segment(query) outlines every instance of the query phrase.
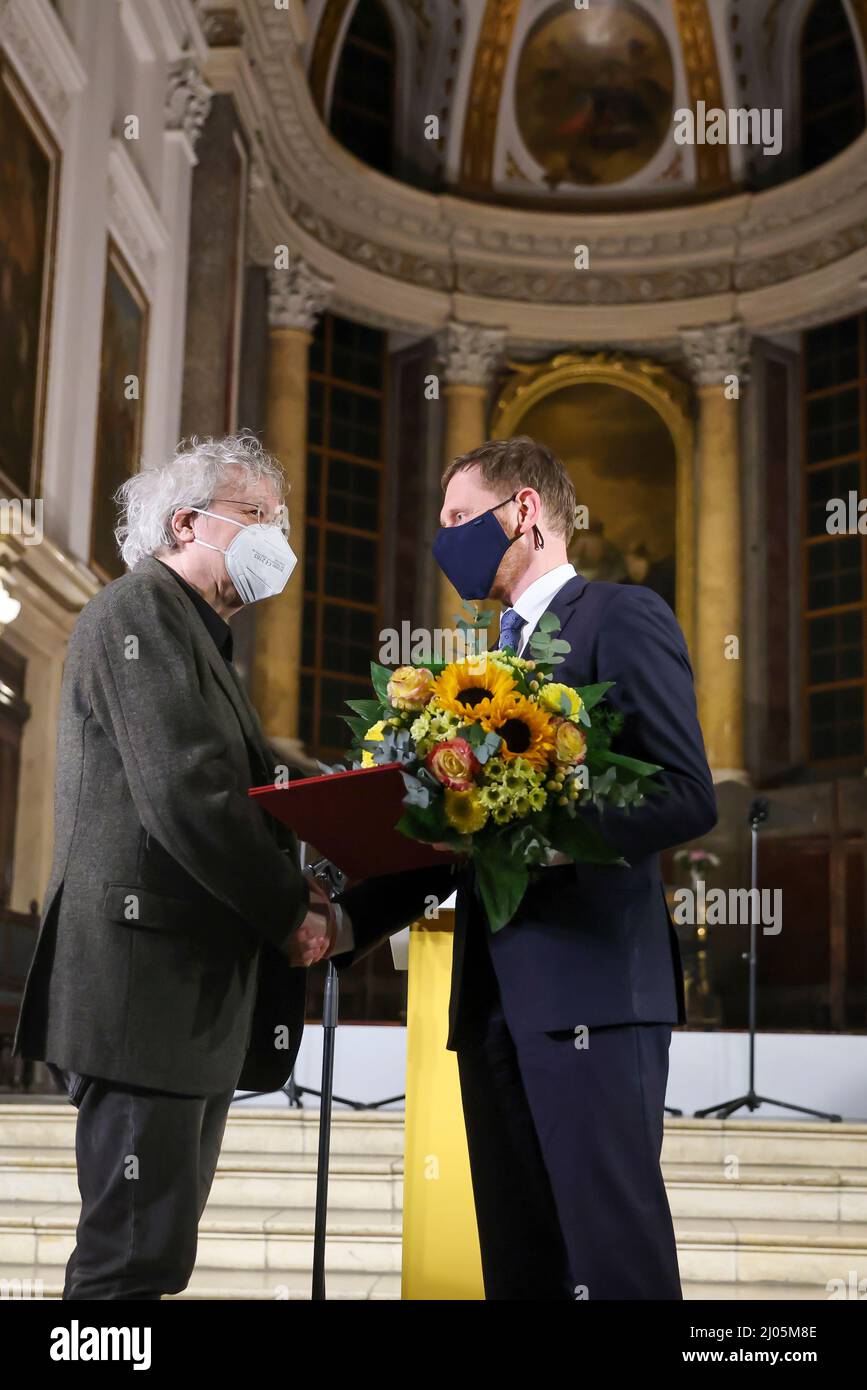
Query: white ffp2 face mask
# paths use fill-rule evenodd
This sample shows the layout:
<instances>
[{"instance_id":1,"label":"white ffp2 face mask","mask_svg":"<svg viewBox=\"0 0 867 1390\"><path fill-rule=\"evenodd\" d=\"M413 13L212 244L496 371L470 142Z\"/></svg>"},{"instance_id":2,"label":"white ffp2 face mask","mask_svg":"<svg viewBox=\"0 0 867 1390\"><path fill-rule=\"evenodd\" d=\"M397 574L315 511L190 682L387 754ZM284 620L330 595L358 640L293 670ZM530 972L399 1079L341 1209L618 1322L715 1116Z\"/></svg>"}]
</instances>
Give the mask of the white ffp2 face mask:
<instances>
[{"instance_id":1,"label":"white ffp2 face mask","mask_svg":"<svg viewBox=\"0 0 867 1390\"><path fill-rule=\"evenodd\" d=\"M204 509L194 508L194 511L226 521L239 527L239 532L225 550L195 538L196 543L224 554L227 572L242 602L246 604L277 595L283 591L297 563L297 558L279 525L255 523L246 525Z\"/></svg>"}]
</instances>

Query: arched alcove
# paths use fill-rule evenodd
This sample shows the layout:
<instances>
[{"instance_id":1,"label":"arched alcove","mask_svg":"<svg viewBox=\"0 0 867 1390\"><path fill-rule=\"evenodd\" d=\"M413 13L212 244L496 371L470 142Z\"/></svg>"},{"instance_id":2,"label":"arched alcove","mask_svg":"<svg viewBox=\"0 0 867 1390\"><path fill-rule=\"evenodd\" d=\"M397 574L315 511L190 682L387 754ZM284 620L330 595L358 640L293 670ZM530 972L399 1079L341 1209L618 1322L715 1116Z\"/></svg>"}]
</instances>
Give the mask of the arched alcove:
<instances>
[{"instance_id":1,"label":"arched alcove","mask_svg":"<svg viewBox=\"0 0 867 1390\"><path fill-rule=\"evenodd\" d=\"M659 575L667 566L674 569L674 608L689 643L693 629L695 570L693 427L687 386L656 363L616 354L561 354L541 364L517 364L495 404L490 431L493 438L525 433L541 440L562 458L575 484L579 503L587 506L591 525L602 523L605 554L598 578L621 577L605 567L615 552L623 556L635 545L644 545ZM580 571L588 545L585 534L577 533L570 553Z\"/></svg>"}]
</instances>

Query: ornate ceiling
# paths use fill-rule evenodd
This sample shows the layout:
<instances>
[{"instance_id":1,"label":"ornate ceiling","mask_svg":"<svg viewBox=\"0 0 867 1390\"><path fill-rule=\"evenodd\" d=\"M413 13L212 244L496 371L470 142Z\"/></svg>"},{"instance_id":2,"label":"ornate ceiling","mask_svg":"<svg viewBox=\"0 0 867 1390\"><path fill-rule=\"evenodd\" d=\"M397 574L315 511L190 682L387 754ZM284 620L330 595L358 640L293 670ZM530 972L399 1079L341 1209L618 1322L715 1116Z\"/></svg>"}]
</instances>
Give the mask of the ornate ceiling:
<instances>
[{"instance_id":1,"label":"ornate ceiling","mask_svg":"<svg viewBox=\"0 0 867 1390\"><path fill-rule=\"evenodd\" d=\"M328 63L315 79L318 26L326 17L328 0L279 11L272 0L236 0L237 21L221 38L212 23L206 76L216 90L233 93L251 144L249 225L253 258L273 266L275 247L286 246L304 268L298 295L327 296L335 311L418 337L456 319L504 335L511 349L537 351L575 343L663 349L681 345L684 330L736 321L755 331L781 331L853 311L867 303L867 133L832 161L806 175L754 193L730 184L712 196L617 210L603 201L577 211L559 201L563 182L516 206L491 198L424 190L371 170L347 152L329 133L319 106L328 100ZM477 50L453 52L433 17L458 6L453 0L403 0L415 46L404 45L405 54L427 53L430 61L416 69L420 110L433 111L434 72L453 64L455 102L475 70ZM802 0L731 0L727 20L747 12L753 20L719 66L723 83L748 95L757 70L751 44L773 55ZM469 122L449 128L440 155L460 170ZM629 177L639 183L663 156L648 145L619 154L622 168L644 155L649 163ZM717 11L712 0L656 0L658 29L665 10ZM463 1L462 12L482 21L488 0ZM683 49L671 49L676 83L686 71ZM588 248L588 268L576 271L576 245ZM402 131L413 122L402 107L396 122ZM605 185L588 189L593 198L611 188ZM849 0L862 7L867 31L867 0ZM513 0L499 0L501 18ZM546 6L535 4L531 20Z\"/></svg>"},{"instance_id":2,"label":"ornate ceiling","mask_svg":"<svg viewBox=\"0 0 867 1390\"><path fill-rule=\"evenodd\" d=\"M799 38L808 0L382 0L395 32L398 162L434 188L443 187L469 197L519 206L609 208L664 205L725 194L751 181L774 182L796 156ZM716 108L765 106L786 112L783 152L773 155L739 146L676 143L674 113L699 101ZM316 107L328 119L338 61L358 0L310 0L307 6L310 28L305 60ZM867 50L867 2L848 0L853 26L861 25ZM440 139L432 142L426 123L433 114L439 122Z\"/></svg>"}]
</instances>

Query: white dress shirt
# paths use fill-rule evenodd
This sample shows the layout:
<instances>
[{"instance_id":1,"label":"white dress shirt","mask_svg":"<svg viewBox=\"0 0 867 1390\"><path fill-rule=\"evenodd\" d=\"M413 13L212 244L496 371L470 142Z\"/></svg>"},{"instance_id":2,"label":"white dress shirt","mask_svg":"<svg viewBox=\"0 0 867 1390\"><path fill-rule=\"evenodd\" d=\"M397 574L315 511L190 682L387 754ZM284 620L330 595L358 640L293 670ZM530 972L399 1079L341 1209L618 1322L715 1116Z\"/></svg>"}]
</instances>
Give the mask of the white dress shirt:
<instances>
[{"instance_id":1,"label":"white dress shirt","mask_svg":"<svg viewBox=\"0 0 867 1390\"><path fill-rule=\"evenodd\" d=\"M521 648L517 655L523 655L527 642L538 622L558 592L577 573L572 563L564 563L543 574L526 589L512 606L517 613L526 621L521 638Z\"/></svg>"}]
</instances>

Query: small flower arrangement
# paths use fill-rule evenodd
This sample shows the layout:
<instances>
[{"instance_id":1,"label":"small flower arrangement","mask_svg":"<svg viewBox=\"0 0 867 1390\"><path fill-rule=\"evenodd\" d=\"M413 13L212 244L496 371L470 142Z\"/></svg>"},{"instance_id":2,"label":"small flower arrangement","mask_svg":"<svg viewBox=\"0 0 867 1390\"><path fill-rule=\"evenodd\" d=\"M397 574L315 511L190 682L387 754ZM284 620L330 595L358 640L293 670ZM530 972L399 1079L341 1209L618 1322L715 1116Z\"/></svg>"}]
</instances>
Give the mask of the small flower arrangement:
<instances>
[{"instance_id":1,"label":"small flower arrangement","mask_svg":"<svg viewBox=\"0 0 867 1390\"><path fill-rule=\"evenodd\" d=\"M449 663L425 661L391 670L372 661L371 670L375 698L347 702L354 714L345 717L356 737L349 755L352 767L401 763L407 791L398 829L411 838L445 846L471 858L491 930L498 931L514 916L528 886L531 870L548 863L558 853L576 861L616 865L626 862L582 814L582 808L607 803L626 809L641 804L648 793L662 789L653 779L661 767L614 752L610 745L622 726L622 716L603 699L612 681L576 688L554 680L554 671L571 647L556 635L560 626L553 614L545 614L531 640L528 658L520 658L509 648L467 656ZM462 629L486 627L489 615L480 612L472 623L460 621Z\"/></svg>"},{"instance_id":2,"label":"small flower arrangement","mask_svg":"<svg viewBox=\"0 0 867 1390\"><path fill-rule=\"evenodd\" d=\"M696 876L709 869L719 867L720 861L717 855L710 851L700 848L681 849L676 852L673 858L675 864L687 867L691 875Z\"/></svg>"}]
</instances>

